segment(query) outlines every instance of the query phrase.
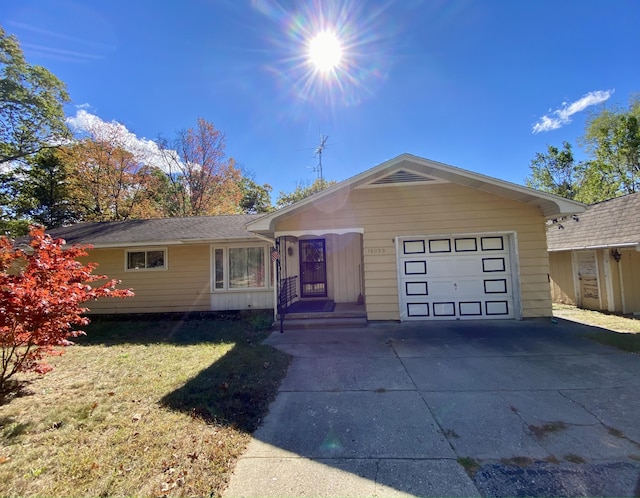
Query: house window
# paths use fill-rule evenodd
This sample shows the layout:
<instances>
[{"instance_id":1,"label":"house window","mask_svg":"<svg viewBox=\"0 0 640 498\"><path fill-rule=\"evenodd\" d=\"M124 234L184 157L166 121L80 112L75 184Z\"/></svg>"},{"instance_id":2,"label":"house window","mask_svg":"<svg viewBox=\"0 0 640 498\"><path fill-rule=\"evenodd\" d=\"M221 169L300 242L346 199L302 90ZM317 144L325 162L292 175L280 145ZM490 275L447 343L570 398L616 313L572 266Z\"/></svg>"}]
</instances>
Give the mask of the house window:
<instances>
[{"instance_id":1,"label":"house window","mask_svg":"<svg viewBox=\"0 0 640 498\"><path fill-rule=\"evenodd\" d=\"M215 281L214 283L215 289L224 289L224 260L223 249L215 248L214 253Z\"/></svg>"},{"instance_id":2,"label":"house window","mask_svg":"<svg viewBox=\"0 0 640 498\"><path fill-rule=\"evenodd\" d=\"M254 288L265 287L265 272L264 247L249 247L245 248L229 248L229 289L242 288Z\"/></svg>"},{"instance_id":3,"label":"house window","mask_svg":"<svg viewBox=\"0 0 640 498\"><path fill-rule=\"evenodd\" d=\"M213 248L213 290L231 290L267 288L267 274L268 270L266 258L267 252L265 247L231 247L227 248Z\"/></svg>"},{"instance_id":4,"label":"house window","mask_svg":"<svg viewBox=\"0 0 640 498\"><path fill-rule=\"evenodd\" d=\"M162 249L155 249L151 250L131 250L126 252L126 269L131 271L142 270L162 270L166 269L166 250Z\"/></svg>"}]
</instances>

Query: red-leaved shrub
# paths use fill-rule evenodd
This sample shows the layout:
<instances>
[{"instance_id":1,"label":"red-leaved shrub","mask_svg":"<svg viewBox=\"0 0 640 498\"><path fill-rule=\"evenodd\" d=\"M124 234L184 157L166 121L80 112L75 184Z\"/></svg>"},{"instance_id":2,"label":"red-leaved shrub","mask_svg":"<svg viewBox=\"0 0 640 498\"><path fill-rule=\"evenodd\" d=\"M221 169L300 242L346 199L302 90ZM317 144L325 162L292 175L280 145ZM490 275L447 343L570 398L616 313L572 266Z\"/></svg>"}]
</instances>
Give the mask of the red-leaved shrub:
<instances>
[{"instance_id":1,"label":"red-leaved shrub","mask_svg":"<svg viewBox=\"0 0 640 498\"><path fill-rule=\"evenodd\" d=\"M0 345L2 352L0 371L0 392L4 388L8 379L18 372L31 371L43 374L51 370L44 358L48 355L60 355L63 351L59 347L73 344L69 339L86 334L73 326L86 326L90 321L82 314L89 310L82 303L104 297L126 297L134 295L131 290L115 288L120 282L103 275L94 275L95 263L82 264L76 259L87 255L87 250L92 246L74 246L63 250L64 240L51 238L42 228L32 227L30 233L31 241L28 248L21 249L6 237L0 237ZM100 285L92 286L96 281L106 281Z\"/></svg>"}]
</instances>

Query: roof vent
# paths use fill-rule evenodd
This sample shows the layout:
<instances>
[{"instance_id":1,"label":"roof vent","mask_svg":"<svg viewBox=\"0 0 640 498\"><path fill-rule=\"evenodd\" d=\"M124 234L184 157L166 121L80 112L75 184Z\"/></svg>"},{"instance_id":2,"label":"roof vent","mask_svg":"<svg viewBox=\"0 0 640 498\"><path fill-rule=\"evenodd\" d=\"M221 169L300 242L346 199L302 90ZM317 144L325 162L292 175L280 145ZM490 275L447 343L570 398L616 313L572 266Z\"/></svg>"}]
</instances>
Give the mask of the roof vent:
<instances>
[{"instance_id":1,"label":"roof vent","mask_svg":"<svg viewBox=\"0 0 640 498\"><path fill-rule=\"evenodd\" d=\"M436 179L413 172L409 172L404 170L399 170L391 174L383 177L375 181L370 183L370 185L385 185L402 183L429 182L433 182L437 181Z\"/></svg>"}]
</instances>

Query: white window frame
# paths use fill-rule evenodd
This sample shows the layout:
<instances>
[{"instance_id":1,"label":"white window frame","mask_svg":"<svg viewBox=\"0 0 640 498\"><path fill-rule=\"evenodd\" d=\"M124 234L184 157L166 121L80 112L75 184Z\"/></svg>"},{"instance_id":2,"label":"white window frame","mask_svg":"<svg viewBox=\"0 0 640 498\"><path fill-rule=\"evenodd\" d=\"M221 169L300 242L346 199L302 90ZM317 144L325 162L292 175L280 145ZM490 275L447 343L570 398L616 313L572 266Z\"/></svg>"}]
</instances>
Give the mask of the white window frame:
<instances>
[{"instance_id":1,"label":"white window frame","mask_svg":"<svg viewBox=\"0 0 640 498\"><path fill-rule=\"evenodd\" d=\"M143 247L137 248L130 248L125 250L124 257L124 268L125 272L147 272L168 271L168 249L165 247ZM164 254L164 264L162 267L150 268L128 268L129 255L130 253L143 252L145 253L145 263L147 258L147 253L152 251L156 252L161 250Z\"/></svg>"},{"instance_id":2,"label":"white window frame","mask_svg":"<svg viewBox=\"0 0 640 498\"><path fill-rule=\"evenodd\" d=\"M271 274L272 270L270 262L271 253L268 245L246 243L248 244L216 245L212 245L210 257L211 263L211 272L210 285L212 293L221 292L241 292L268 291L272 289L271 280ZM247 248L261 248L263 251L263 263L265 271L264 281L265 285L261 287L251 287L231 288L229 285L229 250L234 249L245 249ZM222 288L216 288L216 267L215 254L216 250L222 250L223 254L223 284Z\"/></svg>"}]
</instances>

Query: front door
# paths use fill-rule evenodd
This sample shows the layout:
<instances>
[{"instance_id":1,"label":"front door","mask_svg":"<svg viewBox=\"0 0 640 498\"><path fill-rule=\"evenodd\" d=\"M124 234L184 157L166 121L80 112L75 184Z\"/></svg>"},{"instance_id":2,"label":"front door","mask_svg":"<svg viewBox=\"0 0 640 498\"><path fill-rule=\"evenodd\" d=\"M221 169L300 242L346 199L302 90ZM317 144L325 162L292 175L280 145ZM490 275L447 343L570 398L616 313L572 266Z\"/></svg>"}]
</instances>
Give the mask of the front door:
<instances>
[{"instance_id":1,"label":"front door","mask_svg":"<svg viewBox=\"0 0 640 498\"><path fill-rule=\"evenodd\" d=\"M299 244L300 254L300 276L301 298L320 297L327 297L326 259L325 244L325 239L311 239L309 240L300 240Z\"/></svg>"}]
</instances>

